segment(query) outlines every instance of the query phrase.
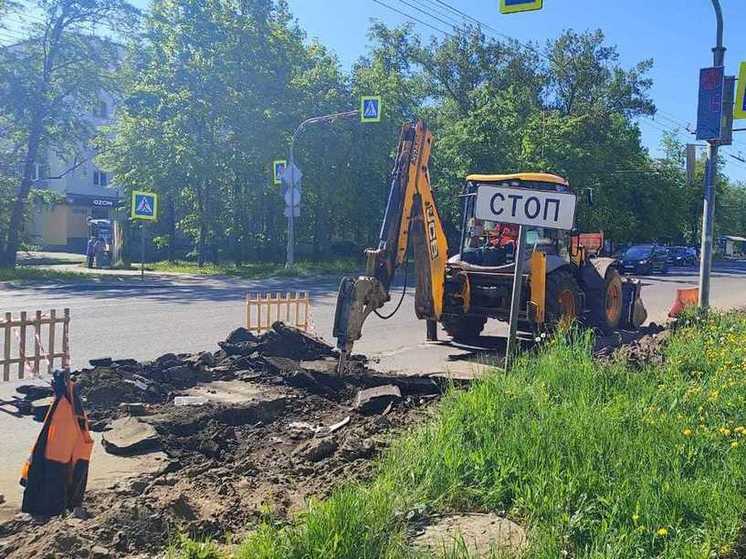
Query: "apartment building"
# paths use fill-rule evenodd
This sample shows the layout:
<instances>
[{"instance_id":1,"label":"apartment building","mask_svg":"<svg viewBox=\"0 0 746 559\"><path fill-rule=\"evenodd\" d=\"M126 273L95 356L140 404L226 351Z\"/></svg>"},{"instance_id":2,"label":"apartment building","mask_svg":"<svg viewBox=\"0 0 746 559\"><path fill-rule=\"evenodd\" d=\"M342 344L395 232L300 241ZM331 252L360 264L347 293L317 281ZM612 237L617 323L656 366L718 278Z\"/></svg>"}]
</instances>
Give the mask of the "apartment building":
<instances>
[{"instance_id":1,"label":"apartment building","mask_svg":"<svg viewBox=\"0 0 746 559\"><path fill-rule=\"evenodd\" d=\"M63 201L52 208L37 204L33 209L28 229L33 243L39 245L45 250L83 252L88 238L88 219L111 219L114 211L121 199L120 191L111 182L111 177L104 171L96 167L91 158L92 153L78 155L83 163L76 167L76 161L66 161L52 154L46 155L36 167L34 187L52 190L62 195ZM110 123L114 107L112 98L103 96L94 114L89 115L92 124L97 127Z\"/></svg>"}]
</instances>

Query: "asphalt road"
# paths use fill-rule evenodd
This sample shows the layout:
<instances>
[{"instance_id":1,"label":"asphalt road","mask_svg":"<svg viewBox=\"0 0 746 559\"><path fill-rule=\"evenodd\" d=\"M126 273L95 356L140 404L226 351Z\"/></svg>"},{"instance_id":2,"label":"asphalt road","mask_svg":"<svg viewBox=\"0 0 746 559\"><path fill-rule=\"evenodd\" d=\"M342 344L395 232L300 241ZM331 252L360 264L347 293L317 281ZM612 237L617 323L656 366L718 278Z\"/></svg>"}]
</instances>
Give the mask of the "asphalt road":
<instances>
[{"instance_id":1,"label":"asphalt road","mask_svg":"<svg viewBox=\"0 0 746 559\"><path fill-rule=\"evenodd\" d=\"M189 352L218 349L216 343L234 328L243 324L245 312L244 299L247 291L258 290L294 291L309 290L312 300L312 319L315 332L330 341L338 277L315 280L278 279L258 281L200 278L163 279L146 279L146 286L139 286L135 280L124 286L61 285L33 288L0 288L0 311L28 311L71 308L71 347L73 368L85 366L90 358L106 356L117 358L131 357L140 360L152 359L166 352ZM385 321L372 314L364 325L364 336L354 349L381 361L378 367L394 371L443 371L460 368L453 356L466 353L445 342L449 339L441 332L439 344L426 344L424 322L415 319L413 296L408 293L401 309L392 319ZM664 322L677 288L697 285L697 270L693 268L675 268L668 275L643 276L643 296L651 321ZM712 304L719 308L746 307L746 261L716 264L712 280ZM505 324L489 321L485 334L502 335ZM399 296L394 292L390 305L394 305Z\"/></svg>"}]
</instances>

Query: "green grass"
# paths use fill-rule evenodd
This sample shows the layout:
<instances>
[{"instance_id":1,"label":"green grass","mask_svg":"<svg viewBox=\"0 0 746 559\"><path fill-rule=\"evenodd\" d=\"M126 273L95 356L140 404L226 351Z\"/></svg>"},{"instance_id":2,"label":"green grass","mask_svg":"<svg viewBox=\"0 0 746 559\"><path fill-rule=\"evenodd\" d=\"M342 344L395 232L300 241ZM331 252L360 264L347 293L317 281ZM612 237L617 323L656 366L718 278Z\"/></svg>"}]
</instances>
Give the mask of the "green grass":
<instances>
[{"instance_id":1,"label":"green grass","mask_svg":"<svg viewBox=\"0 0 746 559\"><path fill-rule=\"evenodd\" d=\"M260 279L272 277L308 277L327 274L340 274L352 272L360 268L361 264L355 259L337 259L329 261L302 261L289 268L285 268L284 264L264 262L247 263L239 265L231 263L219 264L220 265L209 264L199 267L196 262L186 261L171 262L167 261L146 264L146 269L159 272L169 272L202 275L220 275L250 279Z\"/></svg>"},{"instance_id":2,"label":"green grass","mask_svg":"<svg viewBox=\"0 0 746 559\"><path fill-rule=\"evenodd\" d=\"M217 546L209 541L202 541L192 540L182 535L178 540L171 544L167 550L165 555L165 559L223 559L224 555L222 554Z\"/></svg>"},{"instance_id":3,"label":"green grass","mask_svg":"<svg viewBox=\"0 0 746 559\"><path fill-rule=\"evenodd\" d=\"M96 281L97 277L81 272L52 270L48 269L41 269L35 266L17 266L14 268L0 268L0 281L60 281L65 282Z\"/></svg>"},{"instance_id":4,"label":"green grass","mask_svg":"<svg viewBox=\"0 0 746 559\"><path fill-rule=\"evenodd\" d=\"M666 349L666 365L633 371L624 362L595 362L590 356L590 336L557 337L536 355L521 359L511 374L493 373L463 392L453 391L443 400L433 420L398 441L385 455L373 483L343 487L324 502L315 502L289 526L265 524L244 541L235 559L302 559L405 558L418 556L406 544L406 512L422 505L432 511L502 511L529 530L528 558L700 558L733 557L746 510L746 315L728 314L693 320L676 332ZM443 556L454 559L467 557L466 551L457 549Z\"/></svg>"}]
</instances>

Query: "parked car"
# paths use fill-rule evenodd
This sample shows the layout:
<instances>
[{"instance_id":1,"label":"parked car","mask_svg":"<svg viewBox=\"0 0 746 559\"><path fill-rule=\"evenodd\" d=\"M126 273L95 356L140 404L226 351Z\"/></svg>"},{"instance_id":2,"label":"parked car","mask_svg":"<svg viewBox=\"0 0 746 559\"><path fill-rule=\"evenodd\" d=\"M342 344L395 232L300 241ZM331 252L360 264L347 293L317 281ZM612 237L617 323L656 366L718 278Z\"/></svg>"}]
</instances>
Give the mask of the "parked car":
<instances>
[{"instance_id":1,"label":"parked car","mask_svg":"<svg viewBox=\"0 0 746 559\"><path fill-rule=\"evenodd\" d=\"M658 272L665 274L669 271L669 265L668 260L669 256L668 249L662 246L651 244L641 244L630 247L623 255L621 259L621 267L623 273L631 273L639 275L646 275Z\"/></svg>"},{"instance_id":2,"label":"parked car","mask_svg":"<svg viewBox=\"0 0 746 559\"><path fill-rule=\"evenodd\" d=\"M678 246L669 248L669 266L692 266L696 264L697 260L696 252L692 247Z\"/></svg>"}]
</instances>

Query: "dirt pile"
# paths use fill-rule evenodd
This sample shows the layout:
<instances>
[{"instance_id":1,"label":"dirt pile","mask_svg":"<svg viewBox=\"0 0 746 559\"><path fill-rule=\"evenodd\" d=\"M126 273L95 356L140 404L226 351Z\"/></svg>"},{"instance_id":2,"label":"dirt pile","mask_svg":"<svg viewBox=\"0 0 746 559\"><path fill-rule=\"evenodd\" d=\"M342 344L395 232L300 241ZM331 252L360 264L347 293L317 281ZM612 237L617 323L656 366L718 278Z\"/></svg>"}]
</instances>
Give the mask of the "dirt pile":
<instances>
[{"instance_id":1,"label":"dirt pile","mask_svg":"<svg viewBox=\"0 0 746 559\"><path fill-rule=\"evenodd\" d=\"M281 519L302 508L309 497L324 497L336 486L371 475L372 460L398 430L424 417L424 408L442 392L442 381L423 377L397 378L367 370L361 357L356 375L336 376L334 350L322 340L277 323L271 332L257 337L242 329L233 332L214 353L187 355L168 354L148 363L98 361L96 367L77 373L81 389L104 434L119 451L134 441L138 453L157 448L170 459L158 473L137 475L107 490L89 491L85 502L90 518L61 517L38 523L21 515L13 521L0 525L0 555L12 558L55 556L75 558L156 556L174 535L185 532L197 537L221 538L229 533L239 535L268 514ZM242 402L230 404L211 402L196 406L175 406L172 399L191 385L204 386L207 394L213 389L250 387L257 394ZM137 446L141 434L149 444Z\"/></svg>"},{"instance_id":2,"label":"dirt pile","mask_svg":"<svg viewBox=\"0 0 746 559\"><path fill-rule=\"evenodd\" d=\"M598 337L595 342L594 356L603 359L621 359L635 368L641 368L649 364L661 364L664 358L662 350L672 331L654 322L649 325L641 328L637 331L618 331L610 336Z\"/></svg>"}]
</instances>

